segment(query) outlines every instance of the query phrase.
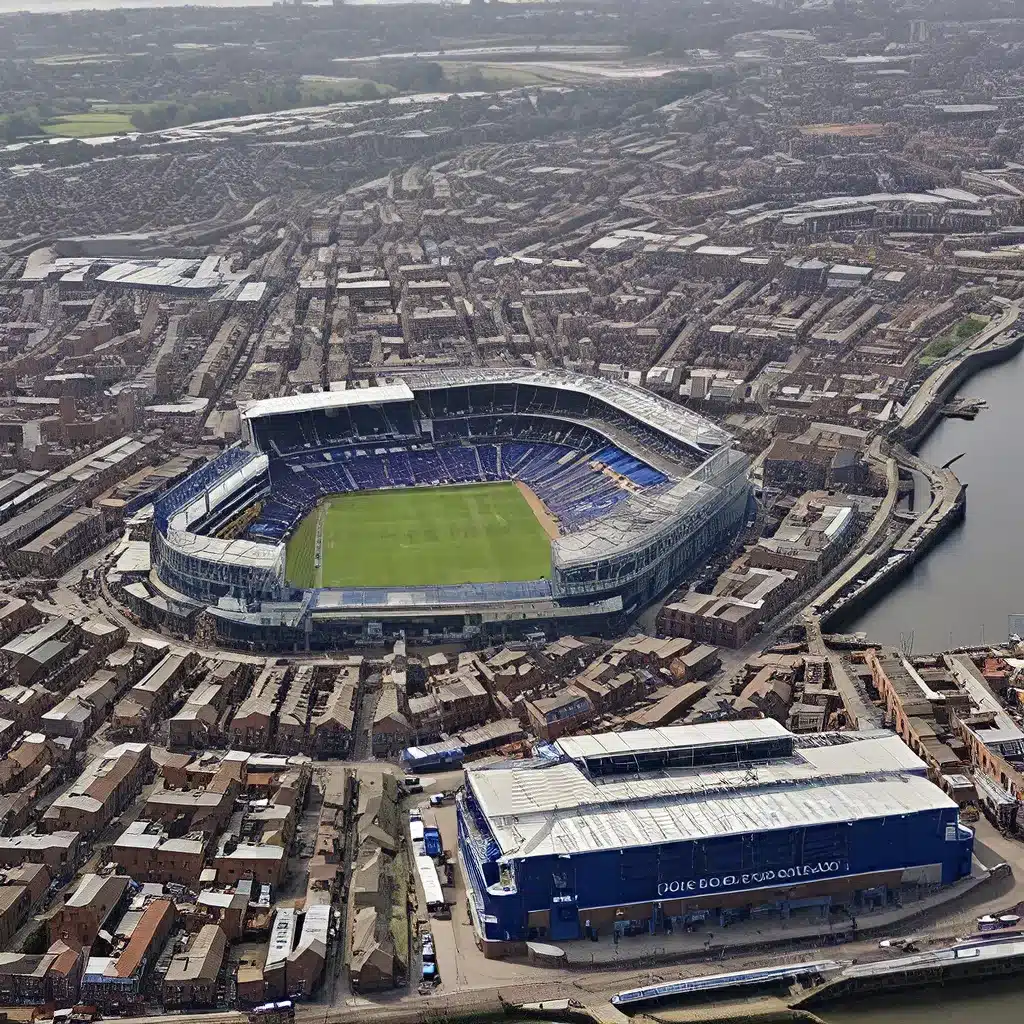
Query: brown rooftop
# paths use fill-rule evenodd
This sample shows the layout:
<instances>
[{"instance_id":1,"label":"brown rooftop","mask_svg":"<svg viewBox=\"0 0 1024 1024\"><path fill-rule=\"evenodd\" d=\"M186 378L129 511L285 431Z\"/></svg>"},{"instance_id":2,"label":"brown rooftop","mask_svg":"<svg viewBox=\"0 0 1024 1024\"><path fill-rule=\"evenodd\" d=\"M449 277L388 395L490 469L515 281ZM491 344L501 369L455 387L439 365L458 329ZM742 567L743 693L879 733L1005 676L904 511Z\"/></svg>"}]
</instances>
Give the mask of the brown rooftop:
<instances>
[{"instance_id":1,"label":"brown rooftop","mask_svg":"<svg viewBox=\"0 0 1024 1024\"><path fill-rule=\"evenodd\" d=\"M129 940L117 960L114 968L116 976L121 978L130 977L139 969L144 959L150 951L156 936L167 918L174 914L173 905L170 899L155 899L147 906L133 931Z\"/></svg>"}]
</instances>

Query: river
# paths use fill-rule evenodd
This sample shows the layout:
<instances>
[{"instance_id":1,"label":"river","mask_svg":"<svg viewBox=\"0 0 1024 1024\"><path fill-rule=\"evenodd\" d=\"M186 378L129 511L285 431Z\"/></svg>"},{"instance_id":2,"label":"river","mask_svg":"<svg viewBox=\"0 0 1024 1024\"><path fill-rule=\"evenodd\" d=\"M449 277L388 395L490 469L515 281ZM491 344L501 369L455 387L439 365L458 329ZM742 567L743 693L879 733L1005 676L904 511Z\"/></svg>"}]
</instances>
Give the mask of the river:
<instances>
[{"instance_id":1,"label":"river","mask_svg":"<svg viewBox=\"0 0 1024 1024\"><path fill-rule=\"evenodd\" d=\"M1016 977L954 987L935 987L924 990L901 992L861 999L850 1005L820 1008L814 1011L828 1024L941 1024L977 1024L979 1016L988 1024L1019 1024L1021 1017L1021 1002L1024 980Z\"/></svg>"},{"instance_id":2,"label":"river","mask_svg":"<svg viewBox=\"0 0 1024 1024\"><path fill-rule=\"evenodd\" d=\"M1024 447L1024 356L1019 355L1008 362L981 372L965 384L960 393L989 403L973 421L942 419L918 452L928 463L943 464L965 452L954 468L959 478L969 485L966 520L924 558L905 579L860 618L842 625L844 632L865 631L872 640L896 646L913 634L913 653L923 653L981 642L998 643L1006 641L1008 614L1024 612L1024 549L1020 510L1024 503L1024 475L1017 460Z\"/></svg>"}]
</instances>

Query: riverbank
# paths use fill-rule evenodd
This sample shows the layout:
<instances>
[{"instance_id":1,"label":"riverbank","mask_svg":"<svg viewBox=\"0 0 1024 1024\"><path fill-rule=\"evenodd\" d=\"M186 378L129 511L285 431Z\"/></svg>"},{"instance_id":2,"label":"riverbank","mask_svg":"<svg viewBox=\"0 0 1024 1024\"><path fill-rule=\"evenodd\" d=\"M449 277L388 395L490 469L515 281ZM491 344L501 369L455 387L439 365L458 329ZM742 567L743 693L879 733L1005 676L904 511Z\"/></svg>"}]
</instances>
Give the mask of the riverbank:
<instances>
[{"instance_id":1,"label":"riverbank","mask_svg":"<svg viewBox=\"0 0 1024 1024\"><path fill-rule=\"evenodd\" d=\"M846 608L830 622L830 627L865 633L875 641L896 647L910 639L914 650L926 652L1006 640L1008 615L1024 610L1024 598L1019 587L1021 565L1014 555L1020 533L1016 512L1024 490L1014 471L1020 429L1019 398L1024 382L1024 360L1016 358L1024 347L1024 335L1016 335L1002 343L943 369L941 378L932 381L929 408L923 409L923 400L907 419L905 432L923 463L941 466L955 459L956 476L967 484L972 513L961 517L928 552L899 567L885 583ZM943 419L940 406L970 381L970 397L985 401L985 410L973 421Z\"/></svg>"},{"instance_id":2,"label":"riverbank","mask_svg":"<svg viewBox=\"0 0 1024 1024\"><path fill-rule=\"evenodd\" d=\"M895 536L891 536L862 560L850 577L852 585L844 591L835 589L835 600L820 612L821 627L828 631L841 631L860 613L892 590L903 579L944 539L965 520L967 502L967 489L951 469L931 466L903 449L896 449L898 465L906 472L921 474L928 479L930 488L930 503L903 532Z\"/></svg>"},{"instance_id":3,"label":"riverbank","mask_svg":"<svg viewBox=\"0 0 1024 1024\"><path fill-rule=\"evenodd\" d=\"M811 610L820 617L821 628L829 631L848 628L905 580L936 546L965 521L967 489L948 466L932 466L915 454L942 419L942 410L962 385L980 372L1015 358L1024 348L1024 331L1008 333L1021 314L1015 303L953 356L938 367L922 384L905 411L894 437L893 453L903 473L929 480L930 500L927 508L919 513L911 526L897 537L891 537L863 556L847 578L830 588L827 600L815 602Z\"/></svg>"},{"instance_id":4,"label":"riverbank","mask_svg":"<svg viewBox=\"0 0 1024 1024\"><path fill-rule=\"evenodd\" d=\"M1019 978L989 979L983 983L941 987L875 996L864 996L850 1003L839 1004L818 1011L828 1024L933 1024L939 1018L943 1024L975 1024L980 1019L989 1024L1018 1024L1020 1017L1020 1000L1021 982Z\"/></svg>"},{"instance_id":5,"label":"riverbank","mask_svg":"<svg viewBox=\"0 0 1024 1024\"><path fill-rule=\"evenodd\" d=\"M916 451L941 418L941 409L965 382L982 370L1014 358L1024 347L1024 330L1002 336L1015 325L1020 316L1020 307L1013 303L1005 312L969 342L961 353L939 366L923 382L904 412L894 439L911 451Z\"/></svg>"},{"instance_id":6,"label":"riverbank","mask_svg":"<svg viewBox=\"0 0 1024 1024\"><path fill-rule=\"evenodd\" d=\"M640 1024L650 1020L662 1024L717 1024L722 1021L731 1024L791 1024L796 1021L805 1024L823 1024L822 1019L812 1012L790 1006L784 998L764 996L745 999L729 1000L693 1006L654 1010L632 1018Z\"/></svg>"}]
</instances>

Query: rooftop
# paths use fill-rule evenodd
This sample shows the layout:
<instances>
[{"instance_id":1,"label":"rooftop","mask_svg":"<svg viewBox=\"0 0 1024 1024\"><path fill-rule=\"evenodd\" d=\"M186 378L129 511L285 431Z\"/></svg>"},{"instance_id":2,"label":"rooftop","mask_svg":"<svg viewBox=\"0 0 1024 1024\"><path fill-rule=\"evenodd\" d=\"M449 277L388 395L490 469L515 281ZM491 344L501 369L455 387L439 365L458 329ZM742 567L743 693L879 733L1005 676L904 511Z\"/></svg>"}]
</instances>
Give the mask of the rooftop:
<instances>
[{"instance_id":1,"label":"rooftop","mask_svg":"<svg viewBox=\"0 0 1024 1024\"><path fill-rule=\"evenodd\" d=\"M267 969L286 960L294 947L297 927L297 916L294 908L283 907L277 910L273 922L266 964Z\"/></svg>"},{"instance_id":2,"label":"rooftop","mask_svg":"<svg viewBox=\"0 0 1024 1024\"><path fill-rule=\"evenodd\" d=\"M635 754L659 750L735 743L790 736L784 726L770 718L750 721L726 722L679 726L562 738L553 745L566 756L573 759L620 754Z\"/></svg>"},{"instance_id":3,"label":"rooftop","mask_svg":"<svg viewBox=\"0 0 1024 1024\"><path fill-rule=\"evenodd\" d=\"M116 903L127 888L131 880L126 876L103 876L92 873L84 875L76 891L64 901L67 907L86 907L91 905L102 897L112 905Z\"/></svg>"},{"instance_id":4,"label":"rooftop","mask_svg":"<svg viewBox=\"0 0 1024 1024\"><path fill-rule=\"evenodd\" d=\"M503 858L558 855L695 839L954 808L953 802L925 778L926 766L895 735L880 733L859 733L847 743L843 734L825 734L826 743L797 747L791 755L761 762L736 762L711 768L675 768L593 777L576 762L537 759L466 770L467 782L487 819ZM721 724L737 727L764 727L770 720ZM711 728L686 726L675 729L640 730L647 734ZM578 738L611 747L615 742L603 736ZM771 721L769 731L786 734L782 727Z\"/></svg>"},{"instance_id":5,"label":"rooftop","mask_svg":"<svg viewBox=\"0 0 1024 1024\"><path fill-rule=\"evenodd\" d=\"M198 932L187 950L174 956L165 976L165 984L179 984L200 981L215 982L221 965L227 945L225 933L217 924L206 924Z\"/></svg>"},{"instance_id":6,"label":"rooftop","mask_svg":"<svg viewBox=\"0 0 1024 1024\"><path fill-rule=\"evenodd\" d=\"M365 388L347 388L343 390L320 392L272 398L249 403L241 403L243 419L251 420L279 414L292 414L307 411L333 409L362 405L409 401L414 397L408 386L402 383ZM358 287L366 287L367 282L361 282ZM380 282L386 287L390 288L389 282Z\"/></svg>"},{"instance_id":7,"label":"rooftop","mask_svg":"<svg viewBox=\"0 0 1024 1024\"><path fill-rule=\"evenodd\" d=\"M601 401L625 414L650 423L666 434L702 455L706 455L728 443L730 438L726 432L708 420L655 394L619 381L560 370L542 370L491 368L469 368L420 371L407 373L401 378L410 387L420 390L494 383L532 385L579 392Z\"/></svg>"}]
</instances>

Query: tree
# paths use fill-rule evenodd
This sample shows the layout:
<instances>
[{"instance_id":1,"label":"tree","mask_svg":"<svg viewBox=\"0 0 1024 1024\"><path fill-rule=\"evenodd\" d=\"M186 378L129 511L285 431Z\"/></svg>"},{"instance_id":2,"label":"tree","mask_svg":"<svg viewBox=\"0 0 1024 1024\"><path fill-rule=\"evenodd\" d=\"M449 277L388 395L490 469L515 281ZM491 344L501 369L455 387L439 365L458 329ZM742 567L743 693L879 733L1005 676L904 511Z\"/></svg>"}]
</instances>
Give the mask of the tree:
<instances>
[{"instance_id":1,"label":"tree","mask_svg":"<svg viewBox=\"0 0 1024 1024\"><path fill-rule=\"evenodd\" d=\"M41 128L37 112L31 109L11 113L3 126L6 140L13 143L25 136L41 134Z\"/></svg>"},{"instance_id":2,"label":"tree","mask_svg":"<svg viewBox=\"0 0 1024 1024\"><path fill-rule=\"evenodd\" d=\"M433 62L429 62L424 66L423 71L425 81L427 88L432 89L438 88L445 83L445 77L443 68L439 63Z\"/></svg>"}]
</instances>

